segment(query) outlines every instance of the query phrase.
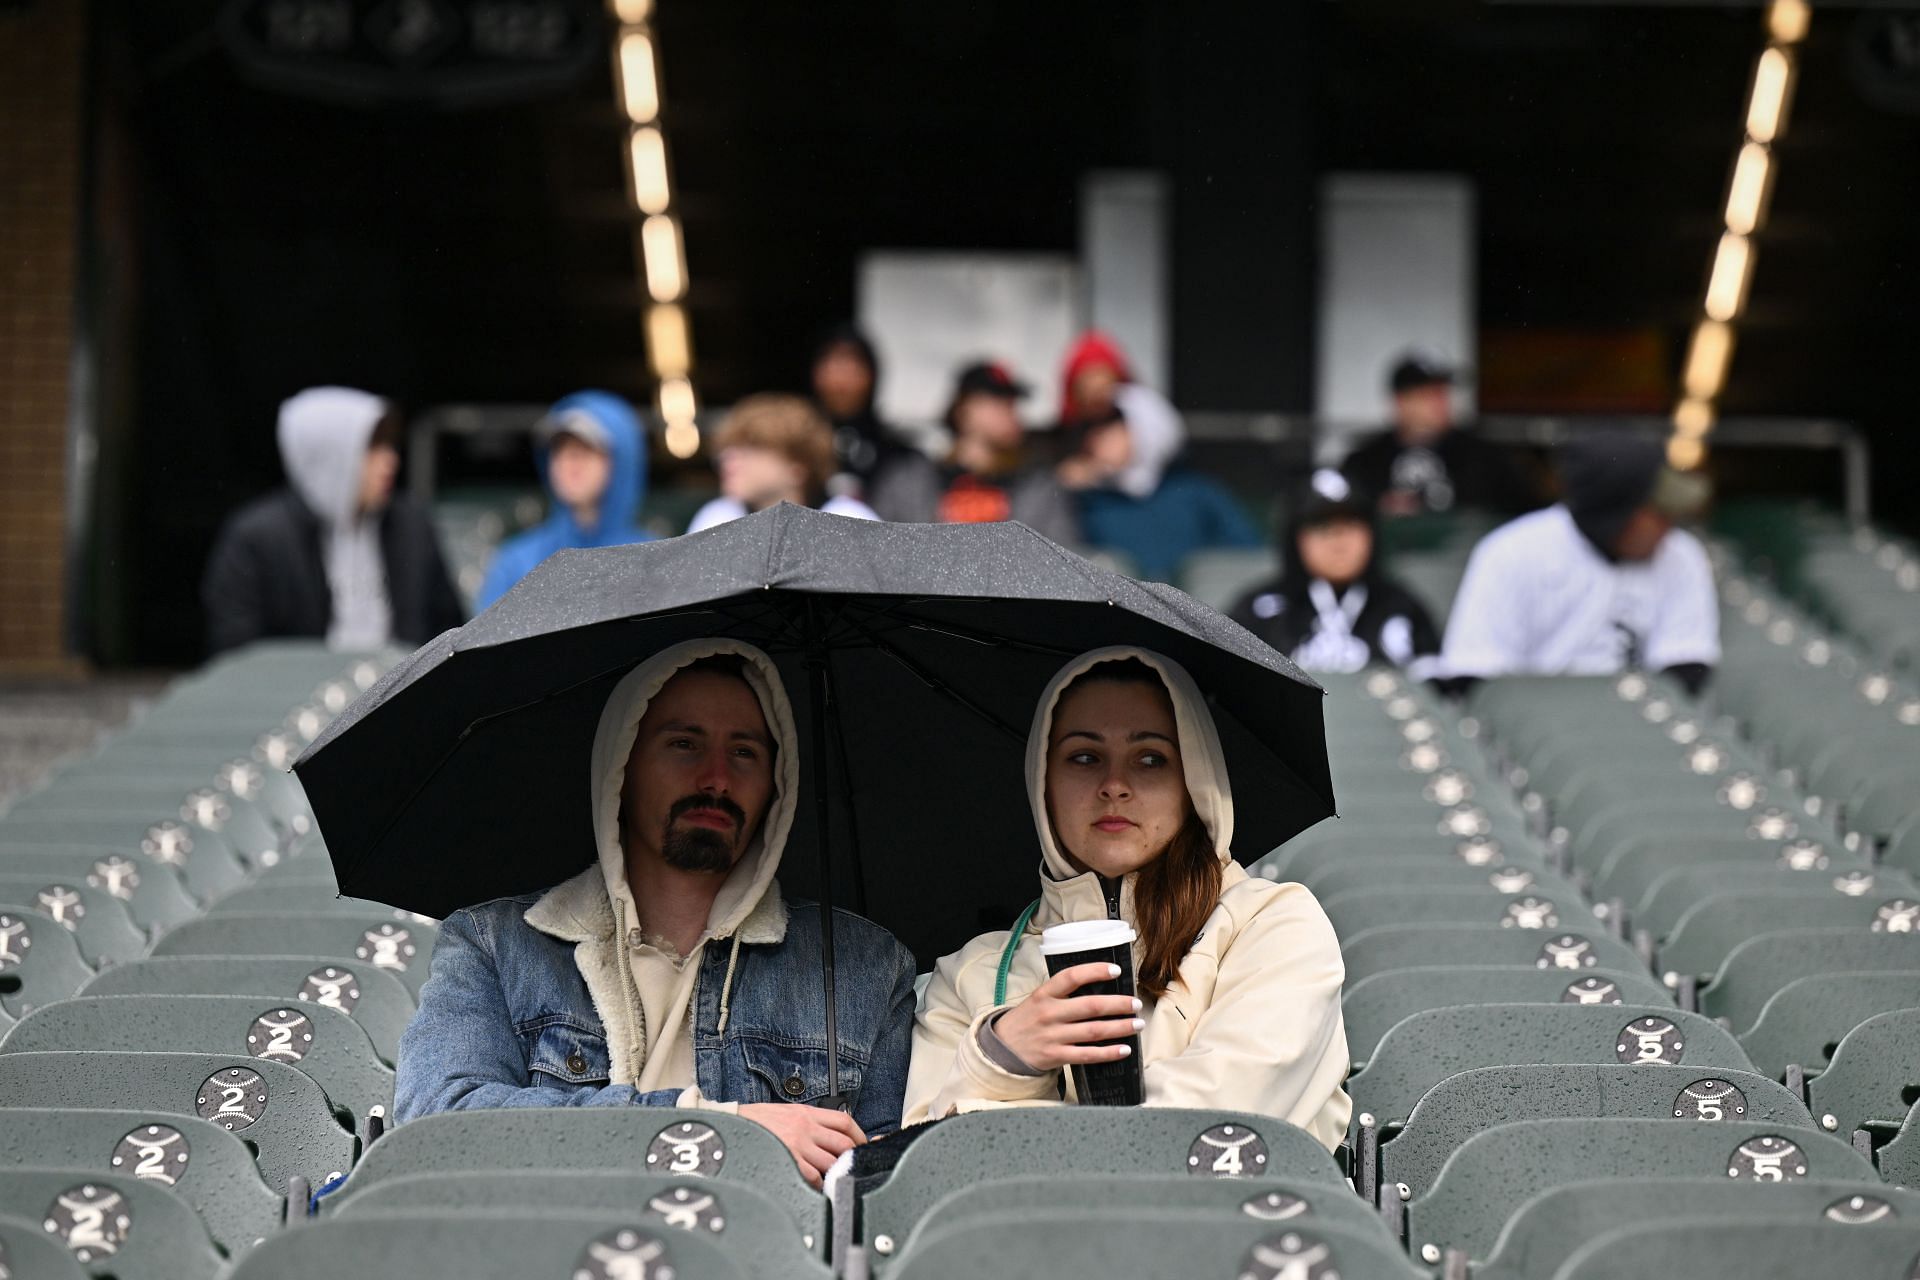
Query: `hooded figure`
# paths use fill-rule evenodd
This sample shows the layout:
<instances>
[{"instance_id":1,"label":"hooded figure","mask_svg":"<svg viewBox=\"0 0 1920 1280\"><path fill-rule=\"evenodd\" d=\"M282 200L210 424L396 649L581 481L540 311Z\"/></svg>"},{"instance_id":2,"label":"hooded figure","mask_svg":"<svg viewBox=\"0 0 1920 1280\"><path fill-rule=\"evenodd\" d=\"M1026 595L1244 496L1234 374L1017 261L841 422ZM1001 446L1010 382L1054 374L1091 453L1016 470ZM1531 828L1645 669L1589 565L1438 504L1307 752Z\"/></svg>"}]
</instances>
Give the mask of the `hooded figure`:
<instances>
[{"instance_id":1,"label":"hooded figure","mask_svg":"<svg viewBox=\"0 0 1920 1280\"><path fill-rule=\"evenodd\" d=\"M1415 679L1423 679L1440 647L1440 636L1424 604L1379 568L1374 517L1368 506L1354 499L1338 471L1317 472L1280 537L1281 575L1250 590L1233 606L1229 616L1308 670L1347 673L1372 665L1404 666Z\"/></svg>"},{"instance_id":2,"label":"hooded figure","mask_svg":"<svg viewBox=\"0 0 1920 1280\"><path fill-rule=\"evenodd\" d=\"M1113 423L1116 417L1124 424L1128 444L1123 456L1085 476L1083 484L1064 474L1061 479L1072 488L1108 488L1138 501L1152 496L1159 487L1169 465L1185 445L1186 429L1178 412L1163 395L1135 381L1125 354L1111 336L1096 330L1084 334L1069 352L1062 370L1060 421L1062 428L1087 431Z\"/></svg>"},{"instance_id":3,"label":"hooded figure","mask_svg":"<svg viewBox=\"0 0 1920 1280\"><path fill-rule=\"evenodd\" d=\"M1040 854L1039 899L1015 933L989 932L936 964L916 1027L905 1119L909 1123L992 1107L1073 1104L1072 1072L1023 1060L1005 1019L1045 998L1061 979L1050 980L1038 946L1043 929L1061 922L1120 918L1142 933L1135 947L1145 1106L1241 1109L1282 1117L1334 1148L1346 1135L1352 1105L1341 1087L1350 1063L1339 1001L1344 973L1338 938L1308 889L1251 877L1231 856L1234 810L1223 749L1203 696L1183 667L1150 650L1116 646L1079 655L1058 673L1040 698L1026 750L1027 773ZM1141 683L1170 699L1188 824L1140 868L1111 880L1069 856L1058 831L1069 829L1058 792L1050 803L1050 769L1082 765L1080 724L1056 723L1056 711L1075 691L1114 681ZM1153 939L1147 920L1162 904L1142 901L1140 886L1197 821L1198 856L1218 863L1218 887L1191 942L1185 945L1161 994L1149 994ZM1126 781L1136 743L1090 750L1090 769L1115 775L1100 785L1099 801L1150 825L1153 819L1132 801L1150 786ZM1163 766L1165 750L1139 745L1138 769ZM1003 997L995 998L1002 965L1008 970Z\"/></svg>"},{"instance_id":4,"label":"hooded figure","mask_svg":"<svg viewBox=\"0 0 1920 1280\"><path fill-rule=\"evenodd\" d=\"M615 546L651 540L652 536L633 523L646 494L648 464L643 427L631 406L618 396L598 391L582 391L555 403L538 428L542 440L535 460L551 504L547 520L502 544L497 550L476 599L476 608L486 609L542 561L558 550ZM598 451L606 460L604 485L597 496L578 503L556 483L553 467L555 449L577 443ZM594 508L590 518L583 518L583 507Z\"/></svg>"},{"instance_id":5,"label":"hooded figure","mask_svg":"<svg viewBox=\"0 0 1920 1280\"><path fill-rule=\"evenodd\" d=\"M523 1106L642 1105L739 1110L742 1104L824 1102L828 1093L818 910L785 900L776 879L800 790L800 759L793 714L777 670L763 652L742 642L710 637L681 643L637 666L614 687L598 720L586 788L597 849L596 863L548 891L499 899L455 912L442 925L429 979L400 1048L395 1111L399 1121L444 1110ZM744 680L759 708L771 757L771 798L712 896L704 924L688 950L646 929L628 877L629 762L642 759L636 736L652 702L689 666ZM836 917L840 1078L854 1118L869 1133L898 1124L913 1009L914 958L883 929L844 911ZM675 724L658 730L700 740L702 729ZM674 737L666 748L693 750Z\"/></svg>"},{"instance_id":6,"label":"hooded figure","mask_svg":"<svg viewBox=\"0 0 1920 1280\"><path fill-rule=\"evenodd\" d=\"M858 496L864 493L882 467L909 446L901 442L893 428L880 418L875 407L881 368L876 349L865 333L851 322L830 326L815 346L809 369L815 401L831 426L839 475L846 483L834 485L835 496Z\"/></svg>"},{"instance_id":7,"label":"hooded figure","mask_svg":"<svg viewBox=\"0 0 1920 1280\"><path fill-rule=\"evenodd\" d=\"M1697 693L1719 658L1718 604L1710 563L1699 541L1674 523L1699 513L1707 497L1704 480L1668 469L1661 441L1615 433L1597 433L1569 443L1560 456L1564 501L1489 532L1474 550L1450 615L1441 660L1442 675L1454 682L1506 674L1600 675L1632 668L1670 673Z\"/></svg>"},{"instance_id":8,"label":"hooded figure","mask_svg":"<svg viewBox=\"0 0 1920 1280\"><path fill-rule=\"evenodd\" d=\"M362 391L337 386L306 389L280 405L277 435L287 485L243 507L223 526L201 583L210 649L215 653L270 636L324 638L332 648L366 652L394 641L415 646L462 622L463 614L427 511L392 488L398 465L397 428L389 402Z\"/></svg>"}]
</instances>

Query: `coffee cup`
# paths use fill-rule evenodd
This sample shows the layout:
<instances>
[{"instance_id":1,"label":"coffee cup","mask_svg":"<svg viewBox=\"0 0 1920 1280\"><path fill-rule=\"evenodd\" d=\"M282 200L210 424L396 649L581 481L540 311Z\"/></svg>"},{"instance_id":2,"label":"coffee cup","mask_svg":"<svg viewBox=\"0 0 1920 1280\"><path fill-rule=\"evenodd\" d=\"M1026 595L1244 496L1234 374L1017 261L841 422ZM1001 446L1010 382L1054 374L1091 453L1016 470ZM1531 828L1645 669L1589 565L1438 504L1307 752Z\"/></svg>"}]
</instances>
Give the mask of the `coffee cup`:
<instances>
[{"instance_id":1,"label":"coffee cup","mask_svg":"<svg viewBox=\"0 0 1920 1280\"><path fill-rule=\"evenodd\" d=\"M1118 977L1080 985L1073 995L1135 995L1132 946L1138 934L1126 921L1109 919L1060 923L1044 930L1039 949L1052 976L1078 965L1101 963L1118 966ZM1140 1105L1144 1095L1140 1042L1137 1034L1104 1043L1129 1045L1132 1053L1120 1060L1091 1064L1077 1064L1072 1067L1075 1094L1080 1105Z\"/></svg>"}]
</instances>

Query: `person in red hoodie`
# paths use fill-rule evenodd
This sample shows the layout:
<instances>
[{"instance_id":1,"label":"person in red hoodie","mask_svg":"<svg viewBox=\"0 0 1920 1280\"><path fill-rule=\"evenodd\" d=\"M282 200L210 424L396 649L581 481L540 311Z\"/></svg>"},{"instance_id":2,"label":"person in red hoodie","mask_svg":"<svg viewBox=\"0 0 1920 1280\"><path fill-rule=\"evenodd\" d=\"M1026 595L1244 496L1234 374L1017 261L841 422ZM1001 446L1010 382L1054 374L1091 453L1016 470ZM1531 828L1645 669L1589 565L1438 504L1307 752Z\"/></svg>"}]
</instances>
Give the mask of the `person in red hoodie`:
<instances>
[{"instance_id":1,"label":"person in red hoodie","mask_svg":"<svg viewBox=\"0 0 1920 1280\"><path fill-rule=\"evenodd\" d=\"M1207 547L1257 547L1261 540L1230 492L1209 477L1171 465L1185 444L1185 425L1166 398L1135 380L1124 352L1108 334L1090 330L1070 349L1061 378L1061 434L1073 451L1055 471L1061 486L1074 494L1082 528L1089 545L1125 554L1144 577L1172 581L1188 555Z\"/></svg>"}]
</instances>

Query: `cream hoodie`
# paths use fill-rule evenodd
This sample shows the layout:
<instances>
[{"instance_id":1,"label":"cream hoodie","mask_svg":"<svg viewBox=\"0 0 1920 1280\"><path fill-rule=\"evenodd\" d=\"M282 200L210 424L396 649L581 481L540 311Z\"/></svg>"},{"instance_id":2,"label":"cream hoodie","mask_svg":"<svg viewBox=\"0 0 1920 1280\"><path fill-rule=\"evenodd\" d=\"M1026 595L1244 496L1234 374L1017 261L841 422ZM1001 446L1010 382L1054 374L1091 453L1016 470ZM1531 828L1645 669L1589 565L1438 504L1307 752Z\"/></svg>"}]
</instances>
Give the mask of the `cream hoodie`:
<instances>
[{"instance_id":1,"label":"cream hoodie","mask_svg":"<svg viewBox=\"0 0 1920 1280\"><path fill-rule=\"evenodd\" d=\"M979 1047L978 1028L992 1014L1018 1003L1048 976L1037 942L1044 927L1065 921L1105 918L1109 913L1098 875L1076 871L1059 849L1045 808L1045 769L1054 708L1065 685L1099 662L1133 657L1158 670L1170 690L1188 790L1223 865L1223 887L1216 907L1162 999L1147 1002L1141 1039L1146 1105L1244 1110L1274 1115L1309 1131L1331 1150L1345 1138L1352 1104L1341 1087L1350 1063L1339 1001L1344 972L1337 936L1310 891L1298 884L1275 884L1250 876L1232 860L1233 806L1223 750L1205 700L1186 670L1149 650L1118 647L1089 651L1062 668L1043 694L1030 732L1026 760L1031 804L1042 851L1041 902L1015 952L1004 1005L993 1004L997 972L1009 932L987 933L936 964L917 1018L903 1121L910 1124L963 1111L1015 1105L1060 1105L1063 1084L1071 1102L1071 1072L1021 1076L997 1066ZM1122 879L1120 916L1132 923L1135 875Z\"/></svg>"},{"instance_id":2,"label":"cream hoodie","mask_svg":"<svg viewBox=\"0 0 1920 1280\"><path fill-rule=\"evenodd\" d=\"M799 784L799 746L792 710L776 668L765 653L745 642L705 637L668 648L629 672L614 688L603 708L592 748L590 785L599 864L555 888L527 911L526 920L537 928L575 937L582 922L601 925L576 946L575 959L608 1035L612 1084L633 1083L641 1092L687 1085L678 1105L735 1111L738 1103L703 1099L697 1087L688 1013L704 949L711 942L730 946L730 955L720 1005L723 1031L741 943L776 944L785 936L786 912L776 876L793 819ZM702 937L685 959L648 940L641 930L626 876L618 819L628 760L647 706L676 672L705 656L739 654L776 746L773 795L758 833L717 893ZM610 907L611 929L604 925Z\"/></svg>"}]
</instances>

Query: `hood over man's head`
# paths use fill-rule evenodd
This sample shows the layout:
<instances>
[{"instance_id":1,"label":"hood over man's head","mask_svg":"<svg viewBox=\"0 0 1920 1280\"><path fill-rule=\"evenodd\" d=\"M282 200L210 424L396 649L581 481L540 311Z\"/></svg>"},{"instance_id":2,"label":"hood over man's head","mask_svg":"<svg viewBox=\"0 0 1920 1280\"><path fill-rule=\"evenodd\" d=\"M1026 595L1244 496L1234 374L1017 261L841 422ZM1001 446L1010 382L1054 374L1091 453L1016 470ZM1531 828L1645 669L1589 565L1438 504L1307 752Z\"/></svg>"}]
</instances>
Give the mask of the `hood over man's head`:
<instances>
[{"instance_id":1,"label":"hood over man's head","mask_svg":"<svg viewBox=\"0 0 1920 1280\"><path fill-rule=\"evenodd\" d=\"M678 870L726 877L709 917L710 935L729 935L760 900L776 874L790 830L798 792L798 751L792 711L776 669L765 653L743 642L711 638L683 642L639 665L616 685L603 710L593 746L591 789L597 847L603 870L625 876L628 855L659 857Z\"/></svg>"},{"instance_id":2,"label":"hood over man's head","mask_svg":"<svg viewBox=\"0 0 1920 1280\"><path fill-rule=\"evenodd\" d=\"M398 465L398 425L389 401L357 389L330 386L305 389L282 403L278 414L277 441L288 482L305 505L324 525L337 526L382 508L389 498Z\"/></svg>"}]
</instances>

